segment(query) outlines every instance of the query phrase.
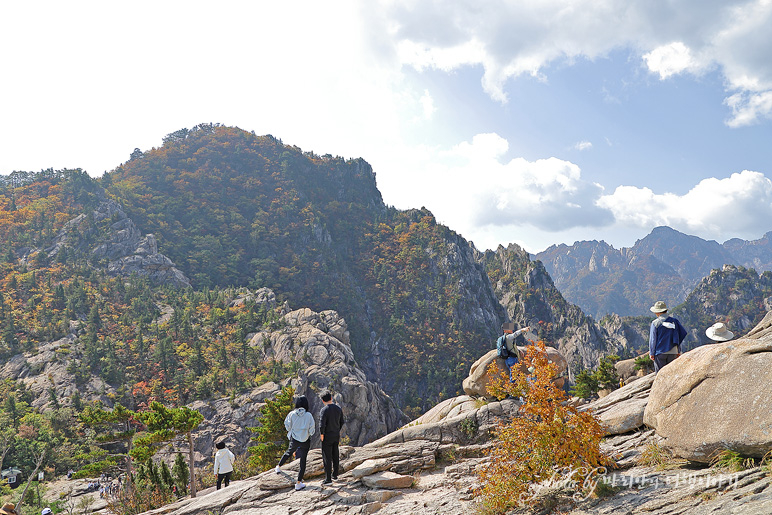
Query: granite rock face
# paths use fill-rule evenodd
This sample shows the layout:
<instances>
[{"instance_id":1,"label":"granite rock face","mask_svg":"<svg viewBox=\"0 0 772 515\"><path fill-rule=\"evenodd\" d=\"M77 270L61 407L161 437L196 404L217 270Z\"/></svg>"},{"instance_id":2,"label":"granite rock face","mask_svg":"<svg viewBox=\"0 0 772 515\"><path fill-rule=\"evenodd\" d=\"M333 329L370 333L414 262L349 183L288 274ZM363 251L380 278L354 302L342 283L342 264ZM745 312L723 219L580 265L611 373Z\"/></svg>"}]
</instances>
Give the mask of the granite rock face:
<instances>
[{"instance_id":1,"label":"granite rock face","mask_svg":"<svg viewBox=\"0 0 772 515\"><path fill-rule=\"evenodd\" d=\"M143 235L117 202L104 199L93 212L80 215L66 223L49 248L44 250L51 259L64 250L87 254L90 258L107 260L106 269L110 275L128 277L135 274L141 277L149 277L152 282L180 287L191 287L190 280L174 264L169 258L158 252L157 241L152 234Z\"/></svg>"},{"instance_id":2,"label":"granite rock face","mask_svg":"<svg viewBox=\"0 0 772 515\"><path fill-rule=\"evenodd\" d=\"M345 320L335 311L316 312L306 308L285 313L274 331L262 331L252 335L249 344L257 349L265 360L275 360L285 365L292 365L298 368L297 376L290 381L297 395L307 395L312 412L317 419L323 405L320 396L326 390L334 391L334 401L342 407L346 420L341 437L346 438L353 445L362 445L381 437L403 425L408 420L391 398L386 395L378 385L369 381L354 359ZM318 435L314 435L314 441L318 441Z\"/></svg>"},{"instance_id":3,"label":"granite rock face","mask_svg":"<svg viewBox=\"0 0 772 515\"><path fill-rule=\"evenodd\" d=\"M728 342L703 346L686 353L660 371L652 388L643 421L664 438L664 445L677 455L696 462L709 462L716 453L725 449L735 451L746 456L761 457L772 448L772 340L772 336L768 330L770 315L746 338Z\"/></svg>"}]
</instances>

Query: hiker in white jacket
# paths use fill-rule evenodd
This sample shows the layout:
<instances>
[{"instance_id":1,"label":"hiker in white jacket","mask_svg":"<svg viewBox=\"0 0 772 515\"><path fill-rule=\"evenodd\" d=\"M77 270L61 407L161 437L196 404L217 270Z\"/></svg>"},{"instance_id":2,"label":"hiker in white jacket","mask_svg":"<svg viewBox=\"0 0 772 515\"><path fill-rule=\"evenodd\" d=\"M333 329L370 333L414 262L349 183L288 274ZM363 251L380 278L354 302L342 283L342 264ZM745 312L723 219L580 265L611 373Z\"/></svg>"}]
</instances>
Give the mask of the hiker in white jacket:
<instances>
[{"instance_id":1,"label":"hiker in white jacket","mask_svg":"<svg viewBox=\"0 0 772 515\"><path fill-rule=\"evenodd\" d=\"M300 465L295 489L298 491L306 487L302 480L305 472L307 455L310 448L310 437L315 433L315 422L309 410L309 404L306 396L301 396L296 399L295 405L295 409L289 413L285 419L284 424L288 432L289 446L287 450L282 456L279 463L275 469L277 475L281 473L281 466L292 457L293 453L300 461Z\"/></svg>"},{"instance_id":2,"label":"hiker in white jacket","mask_svg":"<svg viewBox=\"0 0 772 515\"><path fill-rule=\"evenodd\" d=\"M217 478L216 490L220 490L223 480L226 487L229 485L231 476L233 471L233 464L235 460L235 456L229 449L225 448L225 442L221 440L215 444L215 445L218 450L215 455L213 471Z\"/></svg>"}]
</instances>

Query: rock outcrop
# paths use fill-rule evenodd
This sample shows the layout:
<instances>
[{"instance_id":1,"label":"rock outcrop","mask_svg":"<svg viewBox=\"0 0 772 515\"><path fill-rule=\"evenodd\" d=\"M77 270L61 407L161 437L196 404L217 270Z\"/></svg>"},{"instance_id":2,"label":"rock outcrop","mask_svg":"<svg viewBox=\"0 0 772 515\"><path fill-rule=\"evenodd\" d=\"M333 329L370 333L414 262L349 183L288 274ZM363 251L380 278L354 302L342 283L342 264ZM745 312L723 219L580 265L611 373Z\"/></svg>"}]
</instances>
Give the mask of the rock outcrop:
<instances>
[{"instance_id":1,"label":"rock outcrop","mask_svg":"<svg viewBox=\"0 0 772 515\"><path fill-rule=\"evenodd\" d=\"M381 437L403 425L407 420L391 398L386 395L378 385L369 381L354 359L345 320L335 311L325 311L318 313L306 308L285 313L277 325L281 327L273 331L262 331L252 335L249 344L259 350L265 360L274 360L287 366L292 365L298 368L298 374L291 382L298 395L307 395L312 413L318 414L322 406L320 396L327 388L335 393L334 401L342 407L346 416L346 423L341 436L348 439L352 445L362 445Z\"/></svg>"},{"instance_id":2,"label":"rock outcrop","mask_svg":"<svg viewBox=\"0 0 772 515\"><path fill-rule=\"evenodd\" d=\"M67 222L51 244L45 251L50 259L64 250L85 254L96 260L107 260L106 269L110 275L128 277L135 274L141 277L149 277L154 283L171 285L177 287L191 287L190 281L174 264L169 258L159 252L155 237L151 234L143 235L117 202L103 199L92 213L82 214Z\"/></svg>"},{"instance_id":3,"label":"rock outcrop","mask_svg":"<svg viewBox=\"0 0 772 515\"><path fill-rule=\"evenodd\" d=\"M647 405L651 387L656 376L652 373L642 378L636 380L600 399L580 407L579 411L590 411L595 414L604 425L606 435L614 435L627 433L644 425L644 411Z\"/></svg>"},{"instance_id":4,"label":"rock outcrop","mask_svg":"<svg viewBox=\"0 0 772 515\"><path fill-rule=\"evenodd\" d=\"M463 382L463 388L465 393L469 396L475 397L490 398L487 388L490 383L490 379L487 368L491 363L495 362L499 373L509 374L509 370L506 365L504 360L497 357L497 352L494 348L479 359L471 366L469 375ZM558 388L563 388L568 374L568 364L566 360L558 350L551 347L546 347L549 360L557 366L558 371L554 381ZM527 373L525 365L521 363L520 368L521 372ZM524 354L527 349L526 347L518 347Z\"/></svg>"},{"instance_id":5,"label":"rock outcrop","mask_svg":"<svg viewBox=\"0 0 772 515\"><path fill-rule=\"evenodd\" d=\"M721 450L731 450L746 456L761 457L772 448L772 347L772 337L763 327L748 338L700 347L684 354L678 359L660 371L653 386L643 421L664 438L664 445L677 455L692 461L708 462ZM772 317L768 314L761 326L769 322Z\"/></svg>"}]
</instances>

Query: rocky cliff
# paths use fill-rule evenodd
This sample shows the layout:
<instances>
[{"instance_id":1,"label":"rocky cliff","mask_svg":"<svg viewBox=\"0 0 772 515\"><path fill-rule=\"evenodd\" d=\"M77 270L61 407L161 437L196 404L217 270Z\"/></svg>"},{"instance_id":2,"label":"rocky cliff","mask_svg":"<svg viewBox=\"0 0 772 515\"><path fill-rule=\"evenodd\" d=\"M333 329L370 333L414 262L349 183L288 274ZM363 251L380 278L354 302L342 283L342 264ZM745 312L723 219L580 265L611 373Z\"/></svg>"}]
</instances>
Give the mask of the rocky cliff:
<instances>
[{"instance_id":1,"label":"rocky cliff","mask_svg":"<svg viewBox=\"0 0 772 515\"><path fill-rule=\"evenodd\" d=\"M580 308L566 301L553 283L551 278L540 261L531 261L528 253L514 243L505 248L501 246L495 251L487 251L482 258L490 276L497 296L507 312L508 317L521 327L529 324L548 345L556 347L568 360L572 372L578 369L595 367L603 356L614 353L621 355L631 355L645 343L641 336L618 317L607 318L602 325L585 315Z\"/></svg>"},{"instance_id":2,"label":"rocky cliff","mask_svg":"<svg viewBox=\"0 0 772 515\"><path fill-rule=\"evenodd\" d=\"M49 259L55 258L61 253L71 252L85 256L94 261L103 262L108 273L115 276L129 277L133 274L149 277L153 283L171 285L177 287L190 287L190 281L174 264L169 258L158 252L158 246L154 234L142 234L116 201L104 199L92 212L81 214L67 222L45 251Z\"/></svg>"}]
</instances>

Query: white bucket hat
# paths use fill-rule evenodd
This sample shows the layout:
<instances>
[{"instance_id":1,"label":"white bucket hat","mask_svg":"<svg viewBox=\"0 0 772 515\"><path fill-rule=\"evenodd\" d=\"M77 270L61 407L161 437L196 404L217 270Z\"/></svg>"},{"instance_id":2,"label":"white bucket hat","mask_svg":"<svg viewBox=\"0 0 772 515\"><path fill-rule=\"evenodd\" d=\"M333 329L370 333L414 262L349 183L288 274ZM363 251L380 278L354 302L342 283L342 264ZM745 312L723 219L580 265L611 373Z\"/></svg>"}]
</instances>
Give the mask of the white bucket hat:
<instances>
[{"instance_id":1,"label":"white bucket hat","mask_svg":"<svg viewBox=\"0 0 772 515\"><path fill-rule=\"evenodd\" d=\"M668 309L666 303L663 301L657 301L649 310L655 313L662 313L667 311Z\"/></svg>"},{"instance_id":2,"label":"white bucket hat","mask_svg":"<svg viewBox=\"0 0 772 515\"><path fill-rule=\"evenodd\" d=\"M714 341L721 342L728 341L734 338L734 333L728 330L725 324L721 322L718 322L706 330L706 334L708 338Z\"/></svg>"}]
</instances>

